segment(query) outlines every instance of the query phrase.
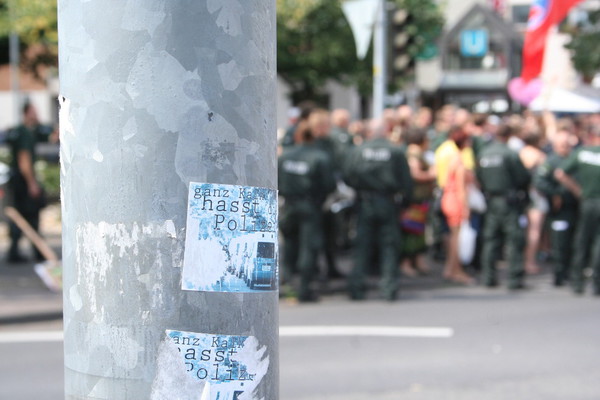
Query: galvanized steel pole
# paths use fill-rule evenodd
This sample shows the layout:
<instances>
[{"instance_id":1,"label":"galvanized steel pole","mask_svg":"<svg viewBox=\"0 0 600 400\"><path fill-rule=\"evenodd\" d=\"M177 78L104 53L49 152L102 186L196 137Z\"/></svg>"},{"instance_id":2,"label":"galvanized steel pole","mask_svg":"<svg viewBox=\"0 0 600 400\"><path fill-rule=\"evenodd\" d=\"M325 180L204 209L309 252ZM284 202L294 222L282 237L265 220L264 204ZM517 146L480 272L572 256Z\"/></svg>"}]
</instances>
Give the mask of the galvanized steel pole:
<instances>
[{"instance_id":1,"label":"galvanized steel pole","mask_svg":"<svg viewBox=\"0 0 600 400\"><path fill-rule=\"evenodd\" d=\"M258 290L239 293L182 289L182 275L188 217L190 182L276 189L275 60L276 45L275 0L248 0L59 0L61 172L62 183L65 359L65 399L215 399L278 399L278 291Z\"/></svg>"}]
</instances>

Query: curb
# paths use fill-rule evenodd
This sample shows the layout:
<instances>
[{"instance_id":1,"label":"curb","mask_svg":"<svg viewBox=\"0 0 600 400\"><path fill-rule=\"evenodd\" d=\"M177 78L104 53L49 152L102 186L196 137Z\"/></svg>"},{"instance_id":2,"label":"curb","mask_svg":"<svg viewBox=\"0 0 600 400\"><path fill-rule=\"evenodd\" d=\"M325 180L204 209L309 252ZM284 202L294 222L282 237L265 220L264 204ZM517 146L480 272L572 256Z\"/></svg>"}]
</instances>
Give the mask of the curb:
<instances>
[{"instance_id":1,"label":"curb","mask_svg":"<svg viewBox=\"0 0 600 400\"><path fill-rule=\"evenodd\" d=\"M58 320L63 318L63 314L62 310L60 311L50 311L42 313L36 313L4 316L0 316L0 326L5 325L22 324L29 323L44 322Z\"/></svg>"}]
</instances>

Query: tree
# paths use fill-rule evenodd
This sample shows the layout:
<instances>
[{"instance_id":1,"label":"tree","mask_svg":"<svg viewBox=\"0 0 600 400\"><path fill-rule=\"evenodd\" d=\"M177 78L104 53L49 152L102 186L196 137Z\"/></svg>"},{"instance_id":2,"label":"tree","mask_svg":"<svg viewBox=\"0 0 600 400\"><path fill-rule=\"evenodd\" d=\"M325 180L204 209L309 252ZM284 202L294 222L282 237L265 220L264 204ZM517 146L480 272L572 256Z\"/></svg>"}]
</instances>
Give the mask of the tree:
<instances>
[{"instance_id":1,"label":"tree","mask_svg":"<svg viewBox=\"0 0 600 400\"><path fill-rule=\"evenodd\" d=\"M342 12L340 2L328 0L277 0L278 58L278 73L292 88L292 100L296 102L309 99L324 103L322 89L327 79L334 79L344 83L357 82L356 76L360 70L368 75L369 63L357 60L354 42L351 30Z\"/></svg>"},{"instance_id":2,"label":"tree","mask_svg":"<svg viewBox=\"0 0 600 400\"><path fill-rule=\"evenodd\" d=\"M571 30L572 38L571 42L564 46L573 52L571 57L574 67L583 77L586 82L591 81L596 73L600 72L600 52L598 52L598 44L600 41L600 10L594 10L589 12L587 20L575 27Z\"/></svg>"},{"instance_id":3,"label":"tree","mask_svg":"<svg viewBox=\"0 0 600 400\"><path fill-rule=\"evenodd\" d=\"M292 100L296 103L300 100L309 99L326 103L322 91L323 86L328 79L336 80L343 84L355 84L362 95L369 95L372 90L372 55L369 51L364 60L358 60L351 29L342 11L341 1L323 0L277 0L278 56L278 74L292 87ZM430 58L436 55L434 44L442 28L443 18L435 0L394 0L395 6L406 9L411 15L411 34L415 37L414 44L411 48L411 58ZM403 81L396 81L392 88L402 85Z\"/></svg>"},{"instance_id":4,"label":"tree","mask_svg":"<svg viewBox=\"0 0 600 400\"><path fill-rule=\"evenodd\" d=\"M37 78L41 78L41 70L43 66L57 65L58 44L57 21L57 7L56 0L0 0L0 50L2 54L0 62L8 62L8 48L7 44L9 35L14 32L18 35L21 43L21 60L23 68L33 73Z\"/></svg>"}]
</instances>

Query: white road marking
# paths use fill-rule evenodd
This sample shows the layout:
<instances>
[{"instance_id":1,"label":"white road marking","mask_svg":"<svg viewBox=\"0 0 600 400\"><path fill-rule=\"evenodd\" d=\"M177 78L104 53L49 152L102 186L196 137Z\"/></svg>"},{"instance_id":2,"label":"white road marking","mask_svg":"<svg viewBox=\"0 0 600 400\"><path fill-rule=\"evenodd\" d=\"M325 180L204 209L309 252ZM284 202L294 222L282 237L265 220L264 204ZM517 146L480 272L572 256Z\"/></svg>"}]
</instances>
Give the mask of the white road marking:
<instances>
[{"instance_id":1,"label":"white road marking","mask_svg":"<svg viewBox=\"0 0 600 400\"><path fill-rule=\"evenodd\" d=\"M444 327L404 327L382 326L281 326L279 331L281 337L333 336L348 336L393 337L433 338L449 338L453 336L454 332L452 328Z\"/></svg>"},{"instance_id":2,"label":"white road marking","mask_svg":"<svg viewBox=\"0 0 600 400\"><path fill-rule=\"evenodd\" d=\"M378 337L398 337L421 338L451 338L454 334L454 329L446 327L403 327L381 326L281 326L278 334L282 337L321 337L328 336L332 337L355 336ZM0 344L17 343L28 343L59 342L64 340L64 335L62 331L30 331L28 332L0 332Z\"/></svg>"},{"instance_id":3,"label":"white road marking","mask_svg":"<svg viewBox=\"0 0 600 400\"><path fill-rule=\"evenodd\" d=\"M30 331L26 332L0 332L0 344L13 343L29 343L52 342L59 342L64 340L64 336L62 331Z\"/></svg>"}]
</instances>

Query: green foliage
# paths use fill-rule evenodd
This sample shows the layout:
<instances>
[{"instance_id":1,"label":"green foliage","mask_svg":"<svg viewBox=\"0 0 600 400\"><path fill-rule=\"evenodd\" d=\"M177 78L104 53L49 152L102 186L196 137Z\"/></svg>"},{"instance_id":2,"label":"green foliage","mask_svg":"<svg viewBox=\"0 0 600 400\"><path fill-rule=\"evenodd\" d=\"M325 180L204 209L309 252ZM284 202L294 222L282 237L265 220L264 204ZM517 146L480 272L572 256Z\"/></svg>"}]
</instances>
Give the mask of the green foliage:
<instances>
[{"instance_id":1,"label":"green foliage","mask_svg":"<svg viewBox=\"0 0 600 400\"><path fill-rule=\"evenodd\" d=\"M328 79L335 79L344 83L356 82L357 73L369 74L370 67L368 63L357 60L354 42L351 30L343 14L340 3L336 1L324 0L317 1L282 0L278 2L278 15L277 22L278 38L277 42L278 56L278 73L292 88L294 101L309 99L322 102L322 88ZM293 4L304 3L304 8L294 10Z\"/></svg>"},{"instance_id":2,"label":"green foliage","mask_svg":"<svg viewBox=\"0 0 600 400\"><path fill-rule=\"evenodd\" d=\"M56 0L0 0L0 44L5 44L7 38L11 32L16 32L20 38L22 66L32 72L39 78L40 67L47 65L57 65L58 44L57 21L57 5Z\"/></svg>"},{"instance_id":3,"label":"green foliage","mask_svg":"<svg viewBox=\"0 0 600 400\"><path fill-rule=\"evenodd\" d=\"M35 165L36 173L41 183L45 190L48 197L51 201L58 200L60 197L60 165L56 163L52 163L44 161L37 161Z\"/></svg>"},{"instance_id":4,"label":"green foliage","mask_svg":"<svg viewBox=\"0 0 600 400\"><path fill-rule=\"evenodd\" d=\"M358 60L351 30L343 14L340 0L277 0L278 58L278 73L292 88L294 100L312 99L323 100L322 89L327 79L333 79L345 84L355 84L364 95L371 93L372 77L372 55L368 53L364 60ZM56 0L0 0L0 48L6 48L7 38L11 31L18 32L22 46L22 62L24 67L37 74L43 65L57 65L57 9ZM441 31L443 17L434 0L392 0L400 7L406 8L411 15L412 22L410 28L415 34L414 44L409 51L415 58L429 58L436 55L435 41Z\"/></svg>"},{"instance_id":5,"label":"green foliage","mask_svg":"<svg viewBox=\"0 0 600 400\"><path fill-rule=\"evenodd\" d=\"M564 46L573 52L571 58L575 69L583 75L584 79L588 81L592 79L596 73L600 72L600 52L598 52L598 43L600 43L600 10L593 10L588 15L588 21L573 29L572 32L572 41L568 44Z\"/></svg>"},{"instance_id":6,"label":"green foliage","mask_svg":"<svg viewBox=\"0 0 600 400\"><path fill-rule=\"evenodd\" d=\"M325 83L329 78L345 84L355 84L362 95L369 95L372 90L372 49L363 60L357 60L356 49L351 29L342 11L341 1L325 0L277 0L278 58L278 73L292 88L292 98L294 102L307 99L325 103L322 92ZM420 59L430 58L437 55L435 41L440 34L443 23L443 17L434 0L394 0L398 7L404 7L410 12L412 21L409 28L414 34L415 40L409 51L413 57Z\"/></svg>"},{"instance_id":7,"label":"green foliage","mask_svg":"<svg viewBox=\"0 0 600 400\"><path fill-rule=\"evenodd\" d=\"M278 20L284 21L285 25L291 28L302 25L306 14L311 11L319 4L320 0L277 0L276 3Z\"/></svg>"}]
</instances>

